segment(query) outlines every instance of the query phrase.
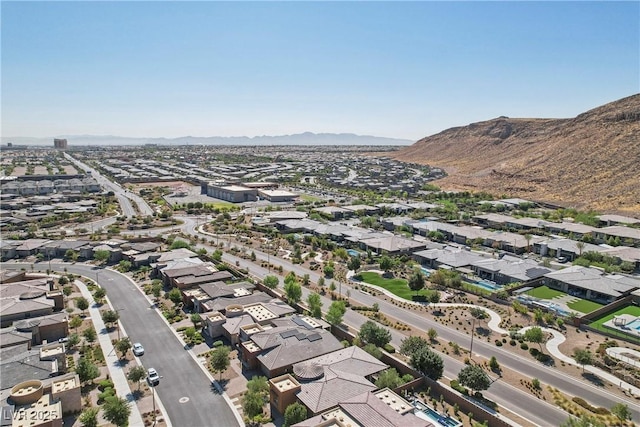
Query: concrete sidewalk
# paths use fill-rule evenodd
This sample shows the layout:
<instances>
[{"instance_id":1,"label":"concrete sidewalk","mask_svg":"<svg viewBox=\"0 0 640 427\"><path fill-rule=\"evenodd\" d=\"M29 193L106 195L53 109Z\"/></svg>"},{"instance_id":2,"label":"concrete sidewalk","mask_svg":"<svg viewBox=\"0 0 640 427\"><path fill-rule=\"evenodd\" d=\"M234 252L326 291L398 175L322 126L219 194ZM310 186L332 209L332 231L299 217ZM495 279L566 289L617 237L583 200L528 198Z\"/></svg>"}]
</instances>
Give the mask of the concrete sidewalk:
<instances>
[{"instance_id":1,"label":"concrete sidewalk","mask_svg":"<svg viewBox=\"0 0 640 427\"><path fill-rule=\"evenodd\" d=\"M101 317L100 311L98 306L93 299L92 295L84 283L78 279L73 282L80 290L83 296L90 302L89 313L95 329L97 333L98 340L103 352L110 377L114 384L118 396L125 397L130 404L131 412L129 419L129 425L133 427L138 426L145 426L135 399L129 387L125 372L123 370L116 352L113 346L105 325Z\"/></svg>"}]
</instances>

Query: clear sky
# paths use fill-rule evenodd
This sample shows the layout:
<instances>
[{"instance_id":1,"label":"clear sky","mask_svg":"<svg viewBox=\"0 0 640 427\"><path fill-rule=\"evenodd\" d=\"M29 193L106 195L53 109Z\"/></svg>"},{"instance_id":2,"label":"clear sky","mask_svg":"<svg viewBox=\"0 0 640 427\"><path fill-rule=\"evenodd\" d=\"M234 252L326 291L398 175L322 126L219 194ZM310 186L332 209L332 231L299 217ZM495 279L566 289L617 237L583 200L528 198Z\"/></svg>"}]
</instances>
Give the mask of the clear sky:
<instances>
[{"instance_id":1,"label":"clear sky","mask_svg":"<svg viewBox=\"0 0 640 427\"><path fill-rule=\"evenodd\" d=\"M571 117L602 104L640 92L640 2L116 2L1 2L2 136L109 135L149 137L260 135L277 135L304 132L347 132L416 140L451 127L504 115L512 117Z\"/></svg>"}]
</instances>

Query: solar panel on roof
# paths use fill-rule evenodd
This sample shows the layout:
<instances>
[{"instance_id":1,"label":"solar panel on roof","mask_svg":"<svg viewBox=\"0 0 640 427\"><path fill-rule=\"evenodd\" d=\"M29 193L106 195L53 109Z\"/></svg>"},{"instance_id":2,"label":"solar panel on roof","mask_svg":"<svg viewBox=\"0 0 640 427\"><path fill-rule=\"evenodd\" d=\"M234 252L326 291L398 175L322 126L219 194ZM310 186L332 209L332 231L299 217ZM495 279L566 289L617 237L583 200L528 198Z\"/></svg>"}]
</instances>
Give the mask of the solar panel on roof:
<instances>
[{"instance_id":1,"label":"solar panel on roof","mask_svg":"<svg viewBox=\"0 0 640 427\"><path fill-rule=\"evenodd\" d=\"M308 337L307 336L307 335L303 333L299 333L295 335L298 340L302 340Z\"/></svg>"},{"instance_id":2,"label":"solar panel on roof","mask_svg":"<svg viewBox=\"0 0 640 427\"><path fill-rule=\"evenodd\" d=\"M311 342L313 342L322 339L322 337L320 334L316 333L310 335L306 338Z\"/></svg>"},{"instance_id":3,"label":"solar panel on roof","mask_svg":"<svg viewBox=\"0 0 640 427\"><path fill-rule=\"evenodd\" d=\"M279 334L284 339L286 339L293 336L297 334L297 331L292 329L292 330L285 331Z\"/></svg>"}]
</instances>

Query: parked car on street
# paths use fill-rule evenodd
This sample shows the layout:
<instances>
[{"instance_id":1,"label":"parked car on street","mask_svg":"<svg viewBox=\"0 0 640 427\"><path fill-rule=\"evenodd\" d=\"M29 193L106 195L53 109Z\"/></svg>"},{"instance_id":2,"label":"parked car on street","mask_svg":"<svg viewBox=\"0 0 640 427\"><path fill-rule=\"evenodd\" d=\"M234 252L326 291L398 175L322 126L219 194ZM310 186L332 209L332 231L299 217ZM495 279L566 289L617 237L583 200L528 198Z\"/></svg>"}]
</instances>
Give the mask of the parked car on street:
<instances>
[{"instance_id":1,"label":"parked car on street","mask_svg":"<svg viewBox=\"0 0 640 427\"><path fill-rule=\"evenodd\" d=\"M148 374L147 378L150 385L154 386L159 384L160 378L157 372L154 368L149 368L148 370Z\"/></svg>"},{"instance_id":2,"label":"parked car on street","mask_svg":"<svg viewBox=\"0 0 640 427\"><path fill-rule=\"evenodd\" d=\"M143 346L139 343L134 343L132 349L133 352L135 356L141 356L144 354L144 350Z\"/></svg>"}]
</instances>

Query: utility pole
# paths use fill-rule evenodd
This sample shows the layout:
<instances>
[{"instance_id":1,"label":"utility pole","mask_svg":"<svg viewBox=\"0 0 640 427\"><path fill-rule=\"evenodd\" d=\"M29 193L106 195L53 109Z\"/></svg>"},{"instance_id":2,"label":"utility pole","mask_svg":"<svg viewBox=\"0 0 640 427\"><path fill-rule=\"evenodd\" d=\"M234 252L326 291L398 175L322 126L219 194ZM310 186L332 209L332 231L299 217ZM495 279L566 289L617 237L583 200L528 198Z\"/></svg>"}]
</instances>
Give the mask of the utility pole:
<instances>
[{"instance_id":1,"label":"utility pole","mask_svg":"<svg viewBox=\"0 0 640 427\"><path fill-rule=\"evenodd\" d=\"M472 320L471 338L470 349L470 360L472 360L473 355L472 351L473 345L474 336L475 324L475 316Z\"/></svg>"}]
</instances>

